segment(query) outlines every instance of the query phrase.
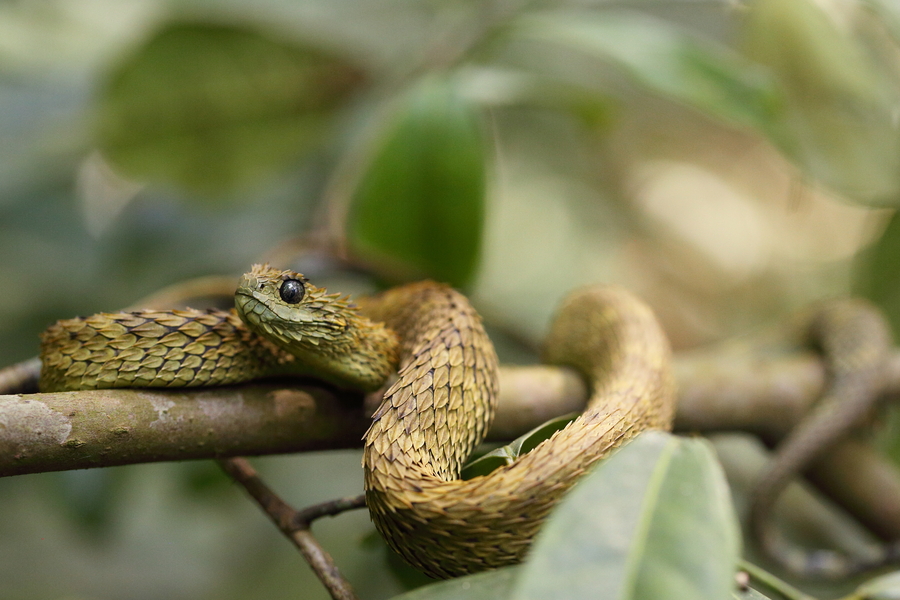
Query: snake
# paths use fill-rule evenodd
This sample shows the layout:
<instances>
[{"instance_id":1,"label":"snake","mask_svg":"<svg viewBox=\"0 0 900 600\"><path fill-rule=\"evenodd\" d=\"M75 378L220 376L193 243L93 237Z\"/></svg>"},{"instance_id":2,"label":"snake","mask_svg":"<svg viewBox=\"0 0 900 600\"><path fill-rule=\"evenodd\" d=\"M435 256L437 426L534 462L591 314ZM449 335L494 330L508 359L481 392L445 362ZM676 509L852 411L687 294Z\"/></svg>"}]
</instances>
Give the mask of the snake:
<instances>
[{"instance_id":1,"label":"snake","mask_svg":"<svg viewBox=\"0 0 900 600\"><path fill-rule=\"evenodd\" d=\"M363 459L366 501L372 521L389 546L414 566L433 577L446 578L521 562L546 516L563 495L593 465L645 429L670 430L676 402L669 341L650 308L626 289L615 286L590 286L568 294L550 327L543 354L545 362L573 367L586 379L592 394L582 415L509 465L466 481L458 478L462 464L485 436L495 413L498 391L498 358L478 314L463 294L444 284L427 281L403 285L372 296L354 299L315 286L301 273L256 264L239 281L233 310L144 310L101 314L58 321L42 333L40 388L44 392L130 387L184 387L230 385L267 377L290 375L314 376L337 386L370 392L385 390L364 439Z\"/></svg>"},{"instance_id":2,"label":"snake","mask_svg":"<svg viewBox=\"0 0 900 600\"><path fill-rule=\"evenodd\" d=\"M811 551L795 545L771 524L771 514L776 501L795 475L801 473L837 442L870 419L888 384L890 351L893 346L891 328L882 311L872 303L862 298L838 298L824 301L800 314L787 327L800 344L817 348L822 354L828 375L826 389L810 413L778 444L773 457L763 471L750 494L749 528L753 537L764 552L784 568L801 577L835 579L844 578L900 561L900 540L882 546L872 558L855 558L827 548Z\"/></svg>"}]
</instances>

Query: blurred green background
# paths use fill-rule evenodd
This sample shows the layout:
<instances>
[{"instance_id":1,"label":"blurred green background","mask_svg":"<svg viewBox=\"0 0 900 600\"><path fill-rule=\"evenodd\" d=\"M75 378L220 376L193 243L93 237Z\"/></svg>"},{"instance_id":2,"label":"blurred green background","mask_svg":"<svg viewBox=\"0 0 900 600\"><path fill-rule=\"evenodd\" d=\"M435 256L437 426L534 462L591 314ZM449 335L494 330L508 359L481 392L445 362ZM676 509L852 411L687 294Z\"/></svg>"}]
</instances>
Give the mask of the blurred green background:
<instances>
[{"instance_id":1,"label":"blurred green background","mask_svg":"<svg viewBox=\"0 0 900 600\"><path fill-rule=\"evenodd\" d=\"M886 0L638 0L622 2L323 0L216 0L6 0L0 11L0 365L34 356L39 332L55 319L123 307L166 285L207 274L238 274L260 259L306 268L295 248L310 239L345 248L383 283L431 276L466 289L491 326L538 340L556 302L571 287L593 281L622 282L653 304L679 350L759 328L817 297L860 292L878 301L900 325L900 223L893 216L900 199L900 7ZM0 598L326 598L305 564L251 503L210 464L192 462L0 479ZM364 599L386 598L422 581L394 567L363 512L316 524L316 531ZM361 491L359 455L350 452L255 460L278 491L299 506ZM502 358L529 359L527 352L503 345Z\"/></svg>"}]
</instances>

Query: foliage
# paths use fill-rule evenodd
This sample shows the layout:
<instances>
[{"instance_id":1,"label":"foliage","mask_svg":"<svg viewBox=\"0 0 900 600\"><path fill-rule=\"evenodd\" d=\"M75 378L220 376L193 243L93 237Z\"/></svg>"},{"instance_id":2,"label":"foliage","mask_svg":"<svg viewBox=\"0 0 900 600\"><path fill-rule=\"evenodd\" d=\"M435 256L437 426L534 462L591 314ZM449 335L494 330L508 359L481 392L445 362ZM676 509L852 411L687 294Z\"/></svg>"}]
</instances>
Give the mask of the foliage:
<instances>
[{"instance_id":1,"label":"foliage","mask_svg":"<svg viewBox=\"0 0 900 600\"><path fill-rule=\"evenodd\" d=\"M461 287L470 283L478 264L484 217L486 150L477 113L456 91L451 81L438 78L421 81L401 99L394 118L388 117L387 130L379 136L374 153L353 197L347 225L348 236L355 253L379 265L381 272L399 274L403 280L429 276Z\"/></svg>"},{"instance_id":2,"label":"foliage","mask_svg":"<svg viewBox=\"0 0 900 600\"><path fill-rule=\"evenodd\" d=\"M215 272L239 272L255 260L293 261L290 238L325 239L388 282L428 276L467 288L490 323L536 338L560 294L576 284L598 279L621 281L651 300L679 349L755 327L802 303L857 287L886 309L899 332L897 260L900 228L892 210L900 203L898 127L900 18L895 5L878 0L839 3L787 0L747 2L563 3L360 0L352 2L97 2L59 2L0 5L0 130L8 141L0 149L0 355L5 363L34 354L38 332L53 318L114 309L179 278ZM527 565L408 592L408 598L528 596L541 585L576 585L591 553L614 580L640 573L640 584L614 597L651 597L655 583L696 585L695 597L763 597L728 588L737 541L732 510L713 455L703 442L659 438L629 447L596 471L555 515ZM141 586L133 572L107 589L77 559L85 550L60 534L48 552L28 524L57 517L33 498L53 497L71 509L72 539L88 535L97 555L124 560L123 545L144 548L148 571L167 572L165 585L144 584L144 597L287 597L298 586L293 554L256 538L253 508L228 504L225 485L197 487L193 469L175 466L154 478L125 474L33 478L18 487L3 481L5 515L29 506L33 516L0 526L0 552L46 562L40 571L69 573L72 595L124 598ZM326 546L340 546L338 561L366 597L390 597L415 585L378 542L359 544L372 527L362 518L322 527ZM266 462L300 504L355 492L359 487L358 457L346 456L321 469L313 462ZM565 529L583 494L613 515L625 545L612 551ZM0 566L11 597L51 596L60 585L24 579L18 562ZM197 525L216 548L191 571L180 557L196 555L188 525ZM168 523L139 532L114 527L134 510ZM887 598L895 583L889 578L860 587L857 598ZM167 490L183 520L168 515L158 491L142 481L174 481ZM575 554L565 569L550 562L564 550ZM673 573L699 573L688 582L672 583ZM615 475L630 470L634 490ZM87 487L107 496L86 502ZM524 352L500 344L504 358Z\"/></svg>"}]
</instances>

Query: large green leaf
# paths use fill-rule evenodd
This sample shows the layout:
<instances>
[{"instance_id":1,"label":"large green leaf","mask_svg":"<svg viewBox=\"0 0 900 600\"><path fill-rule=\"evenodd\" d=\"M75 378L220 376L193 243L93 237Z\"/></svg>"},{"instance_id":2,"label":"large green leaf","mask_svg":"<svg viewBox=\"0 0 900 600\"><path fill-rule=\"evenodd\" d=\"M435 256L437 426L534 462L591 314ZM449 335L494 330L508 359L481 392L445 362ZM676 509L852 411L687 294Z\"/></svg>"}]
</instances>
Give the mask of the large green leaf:
<instances>
[{"instance_id":1,"label":"large green leaf","mask_svg":"<svg viewBox=\"0 0 900 600\"><path fill-rule=\"evenodd\" d=\"M724 476L707 441L680 438L656 432L644 433L584 478L560 504L542 529L516 582L513 597L519 600L554 598L587 598L629 600L680 600L722 600L733 593L735 566L739 556L740 535Z\"/></svg>"},{"instance_id":2,"label":"large green leaf","mask_svg":"<svg viewBox=\"0 0 900 600\"><path fill-rule=\"evenodd\" d=\"M854 200L871 204L896 205L900 202L900 140L895 111L897 99L892 65L879 65L870 51L845 28L840 27L811 0L759 0L750 6L744 34L746 50L749 56L768 67L785 91L785 109L780 123L782 146L812 177Z\"/></svg>"},{"instance_id":3,"label":"large green leaf","mask_svg":"<svg viewBox=\"0 0 900 600\"><path fill-rule=\"evenodd\" d=\"M724 46L694 36L666 22L634 12L606 10L598 12L554 10L522 18L513 30L518 35L563 46L621 68L638 83L651 91L732 123L756 128L770 135L775 135L772 124L780 109L781 98L774 81L767 72Z\"/></svg>"},{"instance_id":4,"label":"large green leaf","mask_svg":"<svg viewBox=\"0 0 900 600\"><path fill-rule=\"evenodd\" d=\"M353 199L348 219L348 238L352 247L361 257L382 267L382 272L399 279L427 276L461 287L471 280L478 265L483 225L486 170L485 141L478 117L473 108L455 92L451 81L428 77L407 94L389 117Z\"/></svg>"},{"instance_id":5,"label":"large green leaf","mask_svg":"<svg viewBox=\"0 0 900 600\"><path fill-rule=\"evenodd\" d=\"M204 194L217 194L253 183L283 169L322 138L330 114L361 82L361 73L346 62L314 50L293 45L252 29L203 23L171 23L160 29L110 73L99 98L96 136L105 157L127 174L141 180L177 185Z\"/></svg>"}]
</instances>

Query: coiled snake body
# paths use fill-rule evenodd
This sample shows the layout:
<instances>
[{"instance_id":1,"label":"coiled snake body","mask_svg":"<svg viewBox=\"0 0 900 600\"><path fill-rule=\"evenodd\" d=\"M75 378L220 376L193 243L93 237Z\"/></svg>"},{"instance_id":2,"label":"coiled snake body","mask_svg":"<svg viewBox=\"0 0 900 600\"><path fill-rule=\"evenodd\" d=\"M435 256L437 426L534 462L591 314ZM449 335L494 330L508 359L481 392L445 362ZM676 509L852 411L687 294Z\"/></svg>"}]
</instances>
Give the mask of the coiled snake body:
<instances>
[{"instance_id":1,"label":"coiled snake body","mask_svg":"<svg viewBox=\"0 0 900 600\"><path fill-rule=\"evenodd\" d=\"M353 304L312 285L299 273L256 266L239 281L235 311L146 311L103 314L57 322L42 337L41 389L47 391L124 387L168 387L230 384L261 377L291 373L312 374L343 386L375 391L396 373L365 437L364 461L367 502L372 519L389 544L409 562L433 576L446 577L519 562L548 511L585 470L617 446L647 428L669 429L674 414L674 387L668 342L649 308L627 292L615 287L587 288L568 297L550 331L545 357L547 362L574 366L591 382L592 397L584 414L513 464L467 482L457 479L462 462L483 438L491 422L497 395L497 358L479 318L464 296L448 287L430 282L408 285Z\"/></svg>"}]
</instances>

